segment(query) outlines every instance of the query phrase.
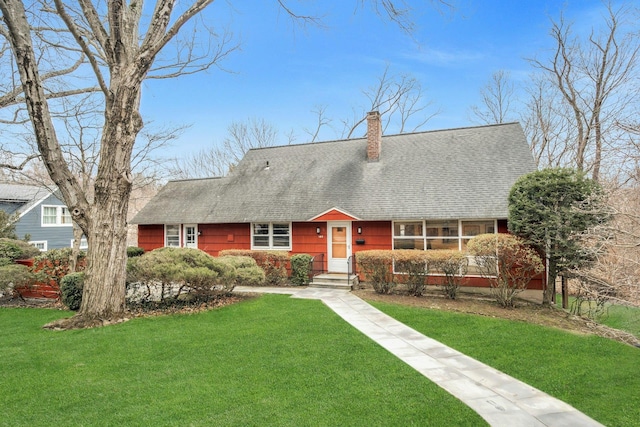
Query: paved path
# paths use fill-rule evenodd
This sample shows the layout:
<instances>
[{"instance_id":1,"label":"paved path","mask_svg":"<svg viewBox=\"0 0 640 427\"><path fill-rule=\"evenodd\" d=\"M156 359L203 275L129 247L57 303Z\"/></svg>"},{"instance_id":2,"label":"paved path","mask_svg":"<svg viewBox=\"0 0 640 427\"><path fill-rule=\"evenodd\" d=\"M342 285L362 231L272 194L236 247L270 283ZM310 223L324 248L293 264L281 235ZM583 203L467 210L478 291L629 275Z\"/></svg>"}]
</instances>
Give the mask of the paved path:
<instances>
[{"instance_id":1,"label":"paved path","mask_svg":"<svg viewBox=\"0 0 640 427\"><path fill-rule=\"evenodd\" d=\"M327 289L266 288L236 287L234 291L249 292L291 294L294 298L319 299L354 327L438 385L472 408L492 426L514 427L519 426L561 426L582 427L602 425L569 405L424 335L383 313L348 291Z\"/></svg>"}]
</instances>

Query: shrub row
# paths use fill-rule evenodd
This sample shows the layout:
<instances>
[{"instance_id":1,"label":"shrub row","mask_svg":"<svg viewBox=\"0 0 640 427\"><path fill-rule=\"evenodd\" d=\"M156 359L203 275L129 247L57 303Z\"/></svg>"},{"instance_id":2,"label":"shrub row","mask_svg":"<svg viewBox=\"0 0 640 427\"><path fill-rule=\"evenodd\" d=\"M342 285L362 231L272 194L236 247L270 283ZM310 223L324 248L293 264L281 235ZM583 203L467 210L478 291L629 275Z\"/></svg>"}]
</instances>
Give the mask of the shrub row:
<instances>
[{"instance_id":1,"label":"shrub row","mask_svg":"<svg viewBox=\"0 0 640 427\"><path fill-rule=\"evenodd\" d=\"M456 298L463 278L467 271L467 259L464 253L454 250L431 250L427 251L405 250L370 250L358 252L356 256L358 265L377 293L388 294L400 283L405 284L410 295L421 296L426 288L429 273L443 274L444 278L441 284L446 296L452 299ZM401 274L393 275L394 271Z\"/></svg>"}]
</instances>

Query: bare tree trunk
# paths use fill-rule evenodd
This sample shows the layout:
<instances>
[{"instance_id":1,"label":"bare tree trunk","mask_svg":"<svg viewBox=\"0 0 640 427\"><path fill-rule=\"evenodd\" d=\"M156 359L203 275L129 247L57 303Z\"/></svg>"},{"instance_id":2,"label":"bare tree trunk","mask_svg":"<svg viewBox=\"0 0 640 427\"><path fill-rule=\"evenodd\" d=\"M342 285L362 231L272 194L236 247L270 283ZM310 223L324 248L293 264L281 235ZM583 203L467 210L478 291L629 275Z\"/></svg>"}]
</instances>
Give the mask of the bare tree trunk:
<instances>
[{"instance_id":1,"label":"bare tree trunk","mask_svg":"<svg viewBox=\"0 0 640 427\"><path fill-rule=\"evenodd\" d=\"M75 224L73 226L73 236L72 249L69 261L69 267L71 272L78 272L78 261L80 250L80 245L83 233L82 229Z\"/></svg>"}]
</instances>

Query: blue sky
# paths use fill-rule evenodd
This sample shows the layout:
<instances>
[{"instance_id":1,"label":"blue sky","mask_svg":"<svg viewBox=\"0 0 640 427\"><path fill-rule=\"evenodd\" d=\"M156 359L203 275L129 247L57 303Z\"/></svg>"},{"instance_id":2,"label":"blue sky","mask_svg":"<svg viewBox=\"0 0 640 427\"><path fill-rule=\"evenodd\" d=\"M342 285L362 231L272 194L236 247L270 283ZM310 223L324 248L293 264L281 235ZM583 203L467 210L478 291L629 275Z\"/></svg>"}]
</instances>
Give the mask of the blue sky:
<instances>
[{"instance_id":1,"label":"blue sky","mask_svg":"<svg viewBox=\"0 0 640 427\"><path fill-rule=\"evenodd\" d=\"M361 91L374 83L388 65L391 73L410 73L422 83L427 96L441 112L427 123L425 130L468 126L474 124L469 117L469 106L479 103L481 89L496 70L507 70L514 81L527 79L532 70L525 58L543 55L552 45L549 35L550 18L558 19L561 9L577 31L589 29L599 18L604 6L597 0L457 0L453 13L441 14L426 6L414 14L417 28L413 39L354 0L325 0L313 2L290 2L291 6L302 13L322 14L324 27L296 28L275 5L276 1L254 1L214 2L203 17L208 24L228 27L242 47L221 63L228 72L217 69L177 79L147 81L143 90L142 111L146 121L162 124L190 126L172 146L167 155L180 156L220 142L227 133L227 126L233 121L245 121L250 118L263 119L277 128L284 144L286 134L293 130L297 142L307 142L309 138L302 129L314 127L316 117L312 111L316 106L323 105L337 128L340 118L352 116L352 109L366 105ZM335 130L326 127L319 140L335 139L338 135Z\"/></svg>"}]
</instances>

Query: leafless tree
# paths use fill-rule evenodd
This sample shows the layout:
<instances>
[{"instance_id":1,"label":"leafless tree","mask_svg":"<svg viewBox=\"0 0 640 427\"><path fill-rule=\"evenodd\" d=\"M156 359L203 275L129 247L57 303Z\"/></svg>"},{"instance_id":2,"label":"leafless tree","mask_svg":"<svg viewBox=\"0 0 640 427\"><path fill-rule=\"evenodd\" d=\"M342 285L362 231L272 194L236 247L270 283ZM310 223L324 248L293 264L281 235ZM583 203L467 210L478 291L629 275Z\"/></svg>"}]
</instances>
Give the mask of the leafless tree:
<instances>
[{"instance_id":1,"label":"leafless tree","mask_svg":"<svg viewBox=\"0 0 640 427\"><path fill-rule=\"evenodd\" d=\"M568 123L575 141L570 147L572 163L580 170L590 171L592 176L596 181L600 178L604 155L607 150L617 144L616 135L612 131L616 120L624 120L631 114L638 99L637 91L633 84L637 81L640 46L635 25L637 12L631 5L624 5L616 10L610 2L606 7L605 28L601 31L593 29L585 41L575 35L571 24L566 22L561 14L559 21L552 21L551 35L556 47L548 59L534 59L530 61L533 66L545 74L558 92L570 113L564 118Z\"/></svg>"},{"instance_id":2,"label":"leafless tree","mask_svg":"<svg viewBox=\"0 0 640 427\"><path fill-rule=\"evenodd\" d=\"M140 112L140 100L143 80L150 78L172 78L201 71L214 66L236 49L228 32L217 33L203 22L198 26L195 18L214 0L195 0L183 7L174 0L159 0L148 7L143 2L111 1L107 2L44 0L39 6L25 10L25 5L19 0L0 0L2 19L0 33L10 44L24 102L42 160L51 178L61 192L74 220L87 236L89 248L82 304L77 317L59 322L62 327L83 326L103 319L118 318L124 311L127 217L128 205L133 181L131 162L136 138L144 125ZM51 70L69 69L79 62L78 70L60 77L67 82L73 77L84 79L91 75L95 83L92 89L81 85L82 90L95 90L102 98L104 118L100 135L99 162L92 184L93 200L89 197L67 163L55 125L50 102L58 92L65 96L77 95L70 83L58 90L48 90L47 70L40 58L55 58L56 64ZM409 32L411 28L410 10L405 0L372 0L367 3ZM282 0L277 1L292 18L305 20ZM40 40L47 40L44 46L39 45Z\"/></svg>"},{"instance_id":3,"label":"leafless tree","mask_svg":"<svg viewBox=\"0 0 640 427\"><path fill-rule=\"evenodd\" d=\"M210 67L232 50L223 39L213 54L200 57L190 54L185 58L179 57L172 65L162 62L161 52L173 41L180 43L178 32L209 4L212 0L197 0L179 16L173 18L174 1L158 2L150 15L143 20L142 4L115 2L96 5L87 0L80 0L77 8L56 0L49 6L56 12L50 16L59 20L49 28L65 28L75 41L75 47L87 61L104 98L104 116L99 153L100 159L92 186L93 200L86 192L64 157L43 83L43 74L39 68L32 35L37 33L39 21L29 21L22 1L2 0L0 4L4 26L2 32L10 42L24 93L25 102L41 156L51 177L61 192L74 220L88 238L90 246L82 306L77 317L79 324L99 318L118 317L124 310L124 286L126 274L126 217L132 182L131 159L135 140L143 125L139 112L141 83L154 69L155 60L160 57L158 72L167 75ZM144 23L147 29L139 32Z\"/></svg>"},{"instance_id":4,"label":"leafless tree","mask_svg":"<svg viewBox=\"0 0 640 427\"><path fill-rule=\"evenodd\" d=\"M227 135L220 144L214 144L209 147L201 149L197 152L183 157L173 159L169 167L168 175L175 179L188 179L223 176L227 175L244 156L247 151L254 148L261 148L289 144L293 143L292 134L285 135L286 141L283 141L277 128L264 119L250 118L244 121L234 121L227 128Z\"/></svg>"},{"instance_id":5,"label":"leafless tree","mask_svg":"<svg viewBox=\"0 0 640 427\"><path fill-rule=\"evenodd\" d=\"M531 82L528 88L528 100L521 115L521 121L537 166L541 168L550 167L571 167L571 149L574 136L570 124L566 119L566 105L560 100L558 95L547 79L541 78L537 75L532 75Z\"/></svg>"},{"instance_id":6,"label":"leafless tree","mask_svg":"<svg viewBox=\"0 0 640 427\"><path fill-rule=\"evenodd\" d=\"M512 104L514 101L514 85L510 78L510 74L502 69L493 73L489 82L481 89L480 93L482 101L480 105L473 105L470 110L472 120L483 124L498 124L513 120Z\"/></svg>"},{"instance_id":7,"label":"leafless tree","mask_svg":"<svg viewBox=\"0 0 640 427\"><path fill-rule=\"evenodd\" d=\"M343 129L341 137L348 139L353 137L365 125L367 112L372 111L379 111L383 122L383 133L393 122L397 127L397 133L414 132L420 129L433 117L438 114L439 110L432 111L433 102L425 99L423 87L416 78L408 74L391 75L389 64L377 79L375 84L362 91L368 101L362 108L353 108L352 118L345 118L341 120Z\"/></svg>"}]
</instances>

